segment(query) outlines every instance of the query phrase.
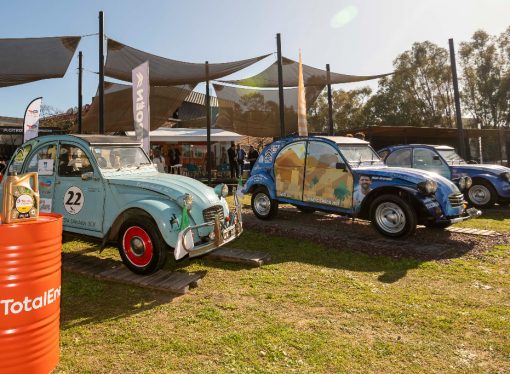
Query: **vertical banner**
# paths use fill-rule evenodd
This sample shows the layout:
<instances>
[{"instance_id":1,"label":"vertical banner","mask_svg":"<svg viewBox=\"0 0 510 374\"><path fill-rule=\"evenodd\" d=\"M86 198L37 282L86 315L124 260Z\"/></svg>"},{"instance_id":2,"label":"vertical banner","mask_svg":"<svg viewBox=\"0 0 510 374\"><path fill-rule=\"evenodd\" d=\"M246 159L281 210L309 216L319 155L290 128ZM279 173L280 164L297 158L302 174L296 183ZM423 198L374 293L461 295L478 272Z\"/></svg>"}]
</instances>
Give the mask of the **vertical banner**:
<instances>
[{"instance_id":1,"label":"vertical banner","mask_svg":"<svg viewBox=\"0 0 510 374\"><path fill-rule=\"evenodd\" d=\"M298 101L297 105L298 123L298 132L299 136L308 136L307 124L306 105L305 89L304 84L302 63L301 54L301 49L299 52L298 78Z\"/></svg>"},{"instance_id":2,"label":"vertical banner","mask_svg":"<svg viewBox=\"0 0 510 374\"><path fill-rule=\"evenodd\" d=\"M38 136L39 129L39 125L40 113L42 101L42 97L40 97L35 99L28 105L24 115L23 128L23 143L29 140Z\"/></svg>"},{"instance_id":3,"label":"vertical banner","mask_svg":"<svg viewBox=\"0 0 510 374\"><path fill-rule=\"evenodd\" d=\"M142 141L142 146L146 153L149 154L150 142L149 134L150 128L149 87L149 62L147 61L132 70L132 90L133 106L134 126L137 140Z\"/></svg>"}]
</instances>

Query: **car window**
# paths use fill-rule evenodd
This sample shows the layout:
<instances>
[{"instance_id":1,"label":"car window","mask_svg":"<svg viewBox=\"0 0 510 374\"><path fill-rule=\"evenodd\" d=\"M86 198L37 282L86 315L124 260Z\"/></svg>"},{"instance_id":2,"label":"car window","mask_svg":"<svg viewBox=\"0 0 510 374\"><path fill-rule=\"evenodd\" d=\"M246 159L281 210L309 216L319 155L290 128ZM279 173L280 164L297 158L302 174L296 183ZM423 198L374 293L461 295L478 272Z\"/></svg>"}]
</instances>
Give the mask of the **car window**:
<instances>
[{"instance_id":1,"label":"car window","mask_svg":"<svg viewBox=\"0 0 510 374\"><path fill-rule=\"evenodd\" d=\"M37 172L41 175L53 175L55 170L55 162L56 158L57 148L56 144L51 144L38 149L34 152L33 152L28 160L28 165L25 172Z\"/></svg>"},{"instance_id":2,"label":"car window","mask_svg":"<svg viewBox=\"0 0 510 374\"><path fill-rule=\"evenodd\" d=\"M447 178L450 178L450 172L449 168L443 161L436 152L430 149L424 148L415 148L413 152L413 168L417 168L420 169L434 172Z\"/></svg>"},{"instance_id":3,"label":"car window","mask_svg":"<svg viewBox=\"0 0 510 374\"><path fill-rule=\"evenodd\" d=\"M308 145L307 166L310 167L312 163L314 167L329 168L336 168L336 164L343 161L339 154L337 150L330 145L325 143L315 141L311 141Z\"/></svg>"},{"instance_id":4,"label":"car window","mask_svg":"<svg viewBox=\"0 0 510 374\"><path fill-rule=\"evenodd\" d=\"M25 160L29 154L32 148L32 144L28 144L24 146L20 148L19 148L16 154L10 167L10 172L14 172L21 173L23 165L23 164Z\"/></svg>"},{"instance_id":5,"label":"car window","mask_svg":"<svg viewBox=\"0 0 510 374\"><path fill-rule=\"evenodd\" d=\"M387 157L385 161L388 166L399 167L411 167L411 149L409 148L405 148L403 149L399 149L392 153Z\"/></svg>"},{"instance_id":6,"label":"car window","mask_svg":"<svg viewBox=\"0 0 510 374\"><path fill-rule=\"evenodd\" d=\"M76 176L80 176L84 173L93 171L90 161L85 151L80 147L75 145L65 144L61 144L60 149L59 163L58 172L59 176L68 177Z\"/></svg>"}]
</instances>

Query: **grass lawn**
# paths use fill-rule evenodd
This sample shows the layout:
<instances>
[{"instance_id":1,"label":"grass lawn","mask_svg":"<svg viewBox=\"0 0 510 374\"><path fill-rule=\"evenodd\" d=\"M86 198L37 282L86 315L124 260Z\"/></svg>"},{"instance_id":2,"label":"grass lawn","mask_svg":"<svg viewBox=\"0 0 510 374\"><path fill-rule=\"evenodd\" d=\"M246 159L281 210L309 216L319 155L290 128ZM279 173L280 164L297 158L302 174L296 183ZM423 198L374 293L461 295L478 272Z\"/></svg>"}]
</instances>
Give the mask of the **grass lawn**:
<instances>
[{"instance_id":1,"label":"grass lawn","mask_svg":"<svg viewBox=\"0 0 510 374\"><path fill-rule=\"evenodd\" d=\"M307 241L278 237L247 231L234 245L238 248L268 251L274 262L259 269L201 259L174 264L171 260L167 266L182 271L207 271L202 284L187 295L174 299L171 295L140 288L99 281L67 272L63 274L60 372L263 372L366 372L461 372L510 372L510 245L500 246L477 258L469 257L443 262L422 262L415 260L395 260L384 257L371 257L348 250L331 250ZM85 242L72 241L65 244L64 251L93 245ZM118 258L116 249L106 249L101 256Z\"/></svg>"},{"instance_id":2,"label":"grass lawn","mask_svg":"<svg viewBox=\"0 0 510 374\"><path fill-rule=\"evenodd\" d=\"M502 208L498 209L488 209L483 211L482 216L475 219L469 220L455 225L455 226L491 230L502 232L510 232L510 208Z\"/></svg>"}]
</instances>

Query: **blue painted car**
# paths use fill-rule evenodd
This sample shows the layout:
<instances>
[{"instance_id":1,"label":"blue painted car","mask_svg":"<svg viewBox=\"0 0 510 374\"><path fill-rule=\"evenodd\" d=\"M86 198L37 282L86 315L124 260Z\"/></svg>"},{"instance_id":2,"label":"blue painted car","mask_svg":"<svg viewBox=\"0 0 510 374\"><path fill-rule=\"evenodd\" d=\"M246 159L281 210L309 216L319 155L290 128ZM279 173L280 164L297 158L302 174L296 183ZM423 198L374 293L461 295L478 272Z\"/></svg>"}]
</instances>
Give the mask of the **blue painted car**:
<instances>
[{"instance_id":1,"label":"blue painted car","mask_svg":"<svg viewBox=\"0 0 510 374\"><path fill-rule=\"evenodd\" d=\"M467 200L472 205L478 208L490 208L496 203L503 205L510 205L510 168L498 165L480 164L468 164L449 146L443 146L414 144L412 145L399 145L380 149L379 154L388 166L408 167L435 172L457 183L460 187L464 187Z\"/></svg>"},{"instance_id":2,"label":"blue painted car","mask_svg":"<svg viewBox=\"0 0 510 374\"><path fill-rule=\"evenodd\" d=\"M116 136L59 135L39 137L29 141L18 148L8 166L8 170L20 174L28 172L39 172L40 211L58 213L64 216L64 231L101 239L104 245L108 242L117 242L120 254L125 265L134 272L142 274L152 273L164 265L169 248L173 248L176 259L188 256L193 257L207 253L237 238L242 232L242 220L239 202L236 198L236 208L230 211L225 198L229 191L226 185L219 185L213 189L194 179L178 175L159 173L137 141L131 138ZM4 176L0 189L0 197L7 179Z\"/></svg>"},{"instance_id":3,"label":"blue painted car","mask_svg":"<svg viewBox=\"0 0 510 374\"><path fill-rule=\"evenodd\" d=\"M370 220L375 227L381 234L391 237L405 237L414 233L418 223L430 227L442 227L471 218L481 213L476 209L465 210L463 195L454 183L434 173L403 168L386 167L377 154L366 141L347 137L290 137L276 141L265 147L256 162L242 192L252 194L251 204L254 214L261 219L273 219L277 214L279 203L294 204L301 212L309 213L318 210Z\"/></svg>"}]
</instances>

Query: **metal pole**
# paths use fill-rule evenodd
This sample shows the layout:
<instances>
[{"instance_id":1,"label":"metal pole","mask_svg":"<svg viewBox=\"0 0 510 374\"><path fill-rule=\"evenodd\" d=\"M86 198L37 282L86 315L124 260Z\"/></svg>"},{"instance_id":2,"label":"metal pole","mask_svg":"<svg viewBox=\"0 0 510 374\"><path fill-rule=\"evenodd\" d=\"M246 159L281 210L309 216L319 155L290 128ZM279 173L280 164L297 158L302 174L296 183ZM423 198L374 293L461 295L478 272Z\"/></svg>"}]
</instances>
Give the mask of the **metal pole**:
<instances>
[{"instance_id":1,"label":"metal pole","mask_svg":"<svg viewBox=\"0 0 510 374\"><path fill-rule=\"evenodd\" d=\"M465 146L464 134L462 121L461 114L460 99L457 74L455 54L454 47L453 39L451 37L449 40L449 46L451 66L453 86L454 90L454 95L456 114L456 119L458 139L459 148L459 152L462 157L466 157Z\"/></svg>"},{"instance_id":2,"label":"metal pole","mask_svg":"<svg viewBox=\"0 0 510 374\"><path fill-rule=\"evenodd\" d=\"M326 63L327 79L327 84L328 104L328 120L329 134L330 136L334 135L333 118L332 97L331 83L329 82L331 81L330 76L330 65Z\"/></svg>"},{"instance_id":3,"label":"metal pole","mask_svg":"<svg viewBox=\"0 0 510 374\"><path fill-rule=\"evenodd\" d=\"M210 102L209 79L209 69L208 60L205 63L206 87L206 111L207 133L207 171L208 185L211 185L211 168L212 164L211 145L211 123Z\"/></svg>"},{"instance_id":4,"label":"metal pole","mask_svg":"<svg viewBox=\"0 0 510 374\"><path fill-rule=\"evenodd\" d=\"M279 98L279 103L280 125L280 133L281 137L285 137L285 120L284 116L285 112L284 100L283 79L282 54L281 49L281 38L280 33L276 33L277 43L277 52L278 72L278 76Z\"/></svg>"},{"instance_id":5,"label":"metal pole","mask_svg":"<svg viewBox=\"0 0 510 374\"><path fill-rule=\"evenodd\" d=\"M79 51L78 58L79 67L78 68L78 133L81 134L82 132L82 75L83 71L82 62L82 51Z\"/></svg>"},{"instance_id":6,"label":"metal pole","mask_svg":"<svg viewBox=\"0 0 510 374\"><path fill-rule=\"evenodd\" d=\"M104 22L103 11L100 11L99 14L99 134L104 134L105 130L104 125Z\"/></svg>"}]
</instances>

